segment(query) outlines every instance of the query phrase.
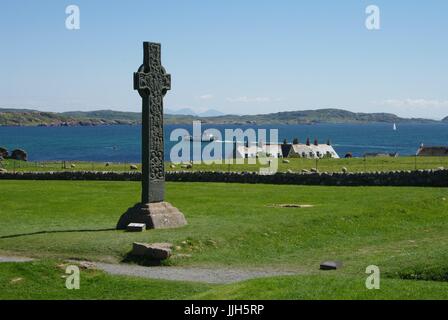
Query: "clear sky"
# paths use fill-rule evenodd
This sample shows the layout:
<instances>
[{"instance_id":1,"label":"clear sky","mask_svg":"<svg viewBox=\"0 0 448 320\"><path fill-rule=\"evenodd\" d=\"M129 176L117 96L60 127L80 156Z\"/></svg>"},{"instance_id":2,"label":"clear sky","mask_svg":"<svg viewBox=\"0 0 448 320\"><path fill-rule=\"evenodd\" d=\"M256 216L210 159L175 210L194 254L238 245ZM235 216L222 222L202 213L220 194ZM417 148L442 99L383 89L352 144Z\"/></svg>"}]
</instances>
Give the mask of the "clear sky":
<instances>
[{"instance_id":1,"label":"clear sky","mask_svg":"<svg viewBox=\"0 0 448 320\"><path fill-rule=\"evenodd\" d=\"M165 107L172 109L189 108L199 112L210 108L226 113L250 114L333 107L366 112L390 112L409 117L441 118L448 115L448 18L448 1L313 0L306 1L294 0L169 0L160 1L44 0L36 1L13 0L0 3L0 107L31 108L55 111L107 109L140 111L139 95L132 90L132 74L142 62L142 41L162 42L162 62L172 76L172 89L166 96ZM381 30L369 30L365 27L366 7L372 3L380 8ZM66 7L72 3L80 7L80 30L69 30L65 28Z\"/></svg>"}]
</instances>

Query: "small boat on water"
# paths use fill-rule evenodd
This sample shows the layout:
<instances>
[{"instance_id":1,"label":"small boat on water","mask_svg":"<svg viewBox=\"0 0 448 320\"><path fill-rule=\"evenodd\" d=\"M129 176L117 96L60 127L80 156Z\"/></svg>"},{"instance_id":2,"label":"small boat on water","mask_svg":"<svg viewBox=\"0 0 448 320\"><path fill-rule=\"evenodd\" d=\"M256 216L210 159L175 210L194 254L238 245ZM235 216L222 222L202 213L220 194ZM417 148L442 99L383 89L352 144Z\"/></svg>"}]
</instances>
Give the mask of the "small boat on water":
<instances>
[{"instance_id":1,"label":"small boat on water","mask_svg":"<svg viewBox=\"0 0 448 320\"><path fill-rule=\"evenodd\" d=\"M393 126L393 130L396 131L397 129L396 123L394 123Z\"/></svg>"},{"instance_id":2,"label":"small boat on water","mask_svg":"<svg viewBox=\"0 0 448 320\"><path fill-rule=\"evenodd\" d=\"M211 134L207 134L209 135L198 136L194 136L188 135L184 136L184 140L191 141L209 142L211 142L215 140L215 137Z\"/></svg>"}]
</instances>

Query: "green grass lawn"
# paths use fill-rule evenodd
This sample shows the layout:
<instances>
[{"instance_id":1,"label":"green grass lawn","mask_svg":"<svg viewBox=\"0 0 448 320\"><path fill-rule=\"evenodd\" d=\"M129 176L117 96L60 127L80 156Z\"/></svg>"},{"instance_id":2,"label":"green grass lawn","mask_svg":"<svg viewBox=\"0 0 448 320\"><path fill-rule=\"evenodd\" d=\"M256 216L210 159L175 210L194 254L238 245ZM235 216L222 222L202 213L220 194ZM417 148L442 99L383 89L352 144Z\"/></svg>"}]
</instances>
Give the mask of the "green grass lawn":
<instances>
[{"instance_id":1,"label":"green grass lawn","mask_svg":"<svg viewBox=\"0 0 448 320\"><path fill-rule=\"evenodd\" d=\"M134 241L149 242L172 242L177 248L169 264L181 266L227 266L241 268L266 268L297 272L298 276L253 280L237 284L203 289L189 293L188 297L221 298L395 298L410 298L437 297L436 292L448 292L448 189L439 188L387 187L336 187L202 183L167 183L167 199L184 213L190 225L182 228L167 230L152 230L142 233L129 233L113 230L120 215L139 199L139 182L35 181L2 181L0 183L0 254L11 254L50 259L87 259L99 261L118 262L129 252ZM373 264L380 267L386 291L378 293L357 292L364 285L366 267ZM319 263L328 259L343 260L344 268L334 272L318 271ZM277 208L269 205L286 203L313 204L312 208ZM328 286L335 289L328 293ZM253 292L245 297L244 292ZM446 293L439 296L447 299ZM277 288L269 290L259 288Z\"/></svg>"},{"instance_id":2,"label":"green grass lawn","mask_svg":"<svg viewBox=\"0 0 448 320\"><path fill-rule=\"evenodd\" d=\"M193 297L198 299L227 300L242 300L246 299L257 300L335 300L333 299L342 300L350 299L367 300L393 299L408 300L423 299L442 300L448 299L448 283L423 281L400 280L387 278L381 280L381 285L379 290L367 290L365 286L365 278L358 276L349 276L337 274L318 274L320 275L297 276L279 277L256 279L246 281L234 284L214 287L202 293L196 294Z\"/></svg>"},{"instance_id":3,"label":"green grass lawn","mask_svg":"<svg viewBox=\"0 0 448 320\"><path fill-rule=\"evenodd\" d=\"M97 270L80 270L80 290L68 290L65 285L67 275L65 271L66 264L51 260L23 263L0 263L0 299L116 299L154 299L161 300L190 298L195 295L209 290L213 286L206 284L198 283L143 279L124 276L111 276Z\"/></svg>"},{"instance_id":4,"label":"green grass lawn","mask_svg":"<svg viewBox=\"0 0 448 320\"><path fill-rule=\"evenodd\" d=\"M369 158L333 159L320 159L317 161L312 159L296 158L288 158L289 163L284 163L279 158L278 171L285 172L290 169L295 172L299 172L304 169L308 170L315 168L322 172L341 172L343 167L347 168L351 172L363 172L384 171L405 170L428 169L436 169L440 167L448 168L448 157L414 157L409 156L394 158L387 157ZM75 171L79 170L94 171L129 171L131 163L114 163L110 162L107 166L105 162L74 162L66 161L65 166L63 161L37 162L27 162L11 160L3 160L3 167L10 171ZM231 171L235 172L248 171L259 171L260 167L267 167L267 165L258 163L253 164L243 159L244 164L216 164L209 162L199 163L195 163L191 169L185 169L178 165L171 169L171 163L166 162L165 167L167 171L179 170L216 171ZM139 169L140 164L136 164Z\"/></svg>"},{"instance_id":5,"label":"green grass lawn","mask_svg":"<svg viewBox=\"0 0 448 320\"><path fill-rule=\"evenodd\" d=\"M300 299L448 299L448 284L444 282L402 280L385 278L381 280L381 290L367 290L364 285L365 281L364 277L325 273L317 275L305 275L256 279L225 285L214 285L199 283L146 279L124 276L112 276L97 270L80 269L80 290L68 290L65 286L66 278L65 267L69 264L50 260L22 263L0 263L0 300L11 299L143 299L167 300L169 299L234 300Z\"/></svg>"}]
</instances>

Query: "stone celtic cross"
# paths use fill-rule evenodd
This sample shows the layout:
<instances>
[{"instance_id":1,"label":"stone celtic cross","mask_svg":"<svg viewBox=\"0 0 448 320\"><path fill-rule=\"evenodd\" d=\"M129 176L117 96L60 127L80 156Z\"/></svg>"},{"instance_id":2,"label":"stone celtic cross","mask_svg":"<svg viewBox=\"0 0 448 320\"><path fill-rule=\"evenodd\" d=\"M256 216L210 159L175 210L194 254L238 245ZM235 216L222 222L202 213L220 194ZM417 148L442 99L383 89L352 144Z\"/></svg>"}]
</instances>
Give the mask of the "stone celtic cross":
<instances>
[{"instance_id":1,"label":"stone celtic cross","mask_svg":"<svg viewBox=\"0 0 448 320\"><path fill-rule=\"evenodd\" d=\"M161 45L156 43L143 42L144 55L143 64L139 67L138 71L134 73L134 89L138 91L142 99L142 194L141 199L142 203L149 203L164 201L164 182L165 178L164 167L164 147L163 124L163 98L167 91L171 89L171 77L165 71L161 64Z\"/></svg>"},{"instance_id":2,"label":"stone celtic cross","mask_svg":"<svg viewBox=\"0 0 448 320\"><path fill-rule=\"evenodd\" d=\"M146 228L171 228L178 227L188 224L182 212L164 200L165 189L164 154L163 113L163 97L171 87L171 79L161 64L161 45L156 43L144 42L144 62L134 74L134 89L138 91L142 99L142 186L141 201L122 214L117 224L117 229L135 230L135 223L144 224Z\"/></svg>"}]
</instances>

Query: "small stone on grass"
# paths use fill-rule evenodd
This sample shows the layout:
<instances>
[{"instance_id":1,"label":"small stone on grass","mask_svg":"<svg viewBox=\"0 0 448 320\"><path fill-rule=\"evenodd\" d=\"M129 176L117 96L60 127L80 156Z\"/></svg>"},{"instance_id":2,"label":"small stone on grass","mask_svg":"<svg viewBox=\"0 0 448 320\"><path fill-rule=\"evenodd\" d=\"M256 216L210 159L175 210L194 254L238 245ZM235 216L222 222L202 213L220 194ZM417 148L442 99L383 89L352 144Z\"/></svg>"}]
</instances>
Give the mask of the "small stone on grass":
<instances>
[{"instance_id":1,"label":"small stone on grass","mask_svg":"<svg viewBox=\"0 0 448 320\"><path fill-rule=\"evenodd\" d=\"M342 262L340 261L325 261L320 264L320 269L323 270L336 270L342 268Z\"/></svg>"},{"instance_id":2,"label":"small stone on grass","mask_svg":"<svg viewBox=\"0 0 448 320\"><path fill-rule=\"evenodd\" d=\"M133 245L132 255L139 256L154 260L163 260L168 259L171 255L171 249L173 245L170 243L155 243L151 244L134 242Z\"/></svg>"},{"instance_id":3,"label":"small stone on grass","mask_svg":"<svg viewBox=\"0 0 448 320\"><path fill-rule=\"evenodd\" d=\"M14 283L19 282L23 280L23 278L19 277L20 278L15 278L10 281L10 283Z\"/></svg>"},{"instance_id":4,"label":"small stone on grass","mask_svg":"<svg viewBox=\"0 0 448 320\"><path fill-rule=\"evenodd\" d=\"M273 205L268 205L268 207L277 208L309 208L314 207L314 205L306 204L271 204Z\"/></svg>"},{"instance_id":5,"label":"small stone on grass","mask_svg":"<svg viewBox=\"0 0 448 320\"><path fill-rule=\"evenodd\" d=\"M82 261L79 263L79 267L82 269L95 269L95 264L92 262L86 261Z\"/></svg>"}]
</instances>

